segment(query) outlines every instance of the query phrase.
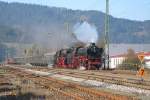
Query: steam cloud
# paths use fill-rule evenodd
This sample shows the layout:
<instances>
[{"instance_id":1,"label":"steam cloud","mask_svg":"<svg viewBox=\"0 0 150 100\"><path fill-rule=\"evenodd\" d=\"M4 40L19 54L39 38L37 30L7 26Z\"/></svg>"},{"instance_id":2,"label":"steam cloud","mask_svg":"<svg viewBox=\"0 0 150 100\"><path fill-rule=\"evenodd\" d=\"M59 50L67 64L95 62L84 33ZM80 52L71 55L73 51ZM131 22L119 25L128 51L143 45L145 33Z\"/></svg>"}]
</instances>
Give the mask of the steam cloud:
<instances>
[{"instance_id":1,"label":"steam cloud","mask_svg":"<svg viewBox=\"0 0 150 100\"><path fill-rule=\"evenodd\" d=\"M85 43L94 42L96 43L98 39L98 33L95 26L94 25L90 25L88 22L84 21L83 23L77 23L74 27L74 32L78 40L79 40Z\"/></svg>"}]
</instances>

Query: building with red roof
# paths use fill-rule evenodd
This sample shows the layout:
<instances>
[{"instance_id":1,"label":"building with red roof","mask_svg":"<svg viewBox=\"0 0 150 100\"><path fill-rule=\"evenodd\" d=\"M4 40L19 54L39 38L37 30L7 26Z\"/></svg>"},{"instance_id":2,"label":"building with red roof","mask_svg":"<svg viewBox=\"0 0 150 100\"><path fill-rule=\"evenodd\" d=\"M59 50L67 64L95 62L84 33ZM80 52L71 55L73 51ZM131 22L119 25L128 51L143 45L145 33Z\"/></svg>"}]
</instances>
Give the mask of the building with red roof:
<instances>
[{"instance_id":1,"label":"building with red roof","mask_svg":"<svg viewBox=\"0 0 150 100\"><path fill-rule=\"evenodd\" d=\"M121 63L122 65L122 63L126 58L126 54L119 54L121 55L110 56L110 68L113 69L117 68ZM142 52L142 53L144 56L145 67L150 68L150 52ZM135 53L137 54L137 56L141 54L141 52Z\"/></svg>"}]
</instances>

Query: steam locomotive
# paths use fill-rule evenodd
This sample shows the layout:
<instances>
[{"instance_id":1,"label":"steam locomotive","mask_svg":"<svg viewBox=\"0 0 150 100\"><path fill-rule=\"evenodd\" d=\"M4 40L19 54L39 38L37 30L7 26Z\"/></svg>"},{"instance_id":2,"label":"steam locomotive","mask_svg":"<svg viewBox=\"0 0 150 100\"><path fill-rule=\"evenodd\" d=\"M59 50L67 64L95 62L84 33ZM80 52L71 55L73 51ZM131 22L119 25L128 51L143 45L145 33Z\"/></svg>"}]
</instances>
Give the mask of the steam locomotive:
<instances>
[{"instance_id":1,"label":"steam locomotive","mask_svg":"<svg viewBox=\"0 0 150 100\"><path fill-rule=\"evenodd\" d=\"M94 69L98 69L102 66L103 62L103 57L104 49L96 46L95 43L91 43L90 46L76 46L66 49L62 49L58 51L55 53L46 54L41 56L22 57L17 57L12 59L8 59L7 62L9 64L24 64L28 63L34 66L43 66L54 65L54 67L62 68L66 68L77 69L81 68L89 70Z\"/></svg>"},{"instance_id":2,"label":"steam locomotive","mask_svg":"<svg viewBox=\"0 0 150 100\"><path fill-rule=\"evenodd\" d=\"M54 66L60 68L70 68L74 69L83 68L89 70L94 69L98 69L102 66L103 62L102 55L103 57L104 49L102 48L100 48L95 45L95 43L91 43L90 46L86 47L82 46L69 48L70 49L62 49L56 52L56 53L54 57Z\"/></svg>"}]
</instances>

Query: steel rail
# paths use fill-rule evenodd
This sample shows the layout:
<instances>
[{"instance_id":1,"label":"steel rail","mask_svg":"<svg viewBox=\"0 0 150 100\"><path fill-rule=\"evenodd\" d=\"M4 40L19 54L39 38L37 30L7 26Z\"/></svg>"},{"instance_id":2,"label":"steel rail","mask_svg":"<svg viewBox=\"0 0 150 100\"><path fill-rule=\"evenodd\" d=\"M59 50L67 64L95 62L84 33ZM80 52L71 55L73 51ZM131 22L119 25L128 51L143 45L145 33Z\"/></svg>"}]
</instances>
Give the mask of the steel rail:
<instances>
[{"instance_id":1,"label":"steel rail","mask_svg":"<svg viewBox=\"0 0 150 100\"><path fill-rule=\"evenodd\" d=\"M69 84L64 81L60 80L59 80L52 78L43 76L37 77L35 78L31 78L31 76L33 77L33 74L31 73L26 73L26 75L24 71L16 70L15 68L15 72L19 73L17 74L19 75L27 78L28 79L34 80L35 82L37 81L41 84L39 85L45 86L49 88L59 92L65 95L73 98L78 100L82 100L84 98L80 98L79 96L71 94L72 93L67 93L61 90L55 88L49 85L48 84L44 85L44 81L41 81L45 79L45 81L53 81L62 85L62 84L64 85ZM97 96L100 96L105 97L111 100L117 99L118 100L128 100L130 98L132 97L129 97L120 95L116 95L112 94L99 91L95 90L90 88L91 89L84 87L83 87L79 85L71 83L69 83L70 86L74 88L79 89L79 90L87 93L90 94L88 95L93 94ZM131 98L133 99L131 100L135 99L136 98ZM11 70L12 72L12 69Z\"/></svg>"},{"instance_id":2,"label":"steel rail","mask_svg":"<svg viewBox=\"0 0 150 100\"><path fill-rule=\"evenodd\" d=\"M114 84L122 85L132 87L139 88L143 89L150 90L150 81L144 80L145 81L141 81L136 79L129 78L125 78L113 76L107 75L96 74L90 73L92 74L85 72L77 72L76 70L72 70L58 69L50 69L46 68L46 72L50 71L51 72L65 75L79 78L83 78L88 80L88 79L100 81Z\"/></svg>"}]
</instances>

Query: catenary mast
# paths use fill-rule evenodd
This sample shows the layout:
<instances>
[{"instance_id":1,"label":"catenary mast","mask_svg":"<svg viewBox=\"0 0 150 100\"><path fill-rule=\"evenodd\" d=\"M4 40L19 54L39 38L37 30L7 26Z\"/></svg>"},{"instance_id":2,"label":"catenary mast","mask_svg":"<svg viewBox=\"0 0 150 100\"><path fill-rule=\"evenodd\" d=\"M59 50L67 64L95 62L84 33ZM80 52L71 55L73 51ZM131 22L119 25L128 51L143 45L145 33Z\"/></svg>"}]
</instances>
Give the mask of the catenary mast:
<instances>
[{"instance_id":1,"label":"catenary mast","mask_svg":"<svg viewBox=\"0 0 150 100\"><path fill-rule=\"evenodd\" d=\"M106 0L106 6L105 19L105 63L104 67L105 65L104 69L106 69L106 65L108 70L109 68L109 0Z\"/></svg>"}]
</instances>

